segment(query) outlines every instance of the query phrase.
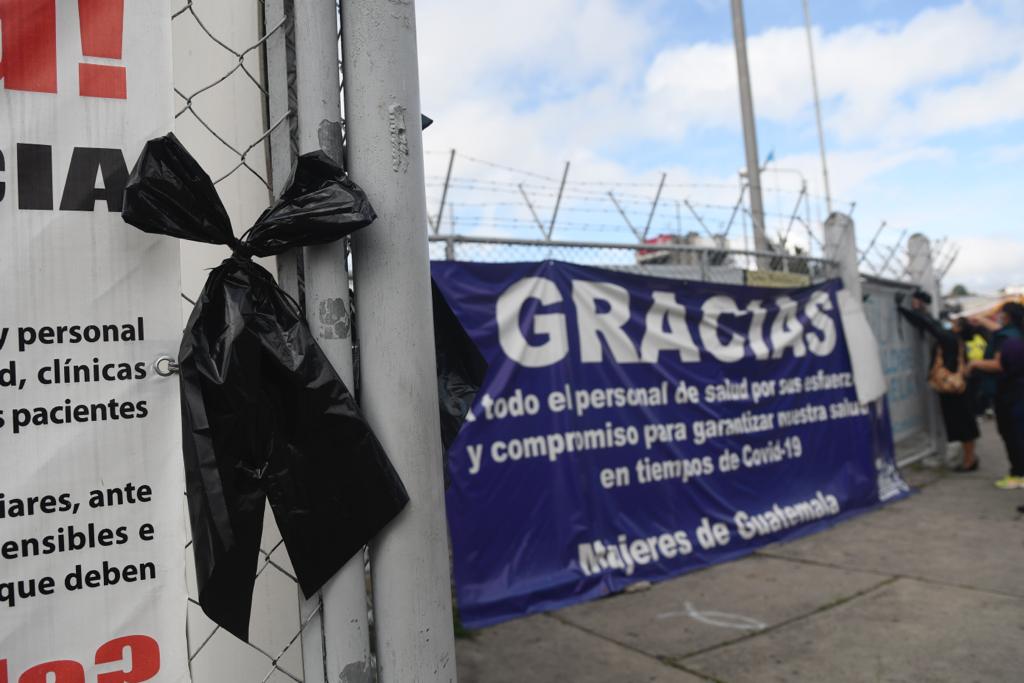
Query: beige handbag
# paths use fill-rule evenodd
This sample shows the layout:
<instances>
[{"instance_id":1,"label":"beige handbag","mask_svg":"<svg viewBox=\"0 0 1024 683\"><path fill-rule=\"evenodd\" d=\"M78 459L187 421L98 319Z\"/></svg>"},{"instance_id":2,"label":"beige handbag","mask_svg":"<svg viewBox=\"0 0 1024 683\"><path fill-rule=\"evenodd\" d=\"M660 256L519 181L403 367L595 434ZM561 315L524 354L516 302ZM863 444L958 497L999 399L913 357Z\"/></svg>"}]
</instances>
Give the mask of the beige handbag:
<instances>
[{"instance_id":1,"label":"beige handbag","mask_svg":"<svg viewBox=\"0 0 1024 683\"><path fill-rule=\"evenodd\" d=\"M956 371L951 371L945 367L941 346L936 347L935 359L929 373L928 384L933 390L941 394L963 394L966 390L966 380L964 370L964 350L961 342L958 348L958 363Z\"/></svg>"}]
</instances>

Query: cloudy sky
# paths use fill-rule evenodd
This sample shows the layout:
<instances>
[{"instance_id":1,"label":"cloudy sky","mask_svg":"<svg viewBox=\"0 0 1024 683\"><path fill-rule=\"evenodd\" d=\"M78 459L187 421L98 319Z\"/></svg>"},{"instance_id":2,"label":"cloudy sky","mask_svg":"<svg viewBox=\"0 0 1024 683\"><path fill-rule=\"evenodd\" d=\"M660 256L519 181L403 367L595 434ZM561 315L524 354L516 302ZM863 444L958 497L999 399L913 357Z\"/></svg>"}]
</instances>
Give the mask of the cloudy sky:
<instances>
[{"instance_id":1,"label":"cloudy sky","mask_svg":"<svg viewBox=\"0 0 1024 683\"><path fill-rule=\"evenodd\" d=\"M543 216L565 161L571 161L570 198L559 217L559 236L622 240L629 234L611 202L601 202L606 189L616 190L635 223L643 224L661 172L667 173L666 188L651 233L697 229L696 219L678 203L687 198L715 233L726 227L744 157L728 0L518 0L514 1L434 0L417 4L423 110L437 121L425 134L429 199L436 204L450 148L458 149L452 197L459 232L537 236L514 186L522 180ZM832 189L837 208L852 211L864 247L882 221L888 222L878 244L893 245L905 230L955 242L962 250L944 285L962 282L981 290L1024 281L1024 220L1015 200L1024 190L1024 3L1017 0L923 1L901 0L810 0ZM763 179L770 231L784 232L803 176L813 199L798 211L814 221L825 211L801 0L746 0L747 28L760 157L775 156ZM532 172L532 176L487 166L482 160ZM740 239L742 226L735 225L729 238Z\"/></svg>"}]
</instances>

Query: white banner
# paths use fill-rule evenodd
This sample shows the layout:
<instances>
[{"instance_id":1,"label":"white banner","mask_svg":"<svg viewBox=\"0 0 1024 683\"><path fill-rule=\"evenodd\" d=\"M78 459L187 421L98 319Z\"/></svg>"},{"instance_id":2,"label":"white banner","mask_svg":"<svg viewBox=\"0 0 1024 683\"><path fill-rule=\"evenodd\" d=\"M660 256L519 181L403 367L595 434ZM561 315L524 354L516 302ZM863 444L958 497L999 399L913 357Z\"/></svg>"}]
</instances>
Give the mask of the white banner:
<instances>
[{"instance_id":1,"label":"white banner","mask_svg":"<svg viewBox=\"0 0 1024 683\"><path fill-rule=\"evenodd\" d=\"M161 0L0 0L0 453L0 683L126 683L186 681L183 485L177 380L154 373L153 361L161 355L175 356L181 335L178 247L174 240L145 235L120 220L123 186L144 141L169 131L173 124L169 5Z\"/></svg>"}]
</instances>

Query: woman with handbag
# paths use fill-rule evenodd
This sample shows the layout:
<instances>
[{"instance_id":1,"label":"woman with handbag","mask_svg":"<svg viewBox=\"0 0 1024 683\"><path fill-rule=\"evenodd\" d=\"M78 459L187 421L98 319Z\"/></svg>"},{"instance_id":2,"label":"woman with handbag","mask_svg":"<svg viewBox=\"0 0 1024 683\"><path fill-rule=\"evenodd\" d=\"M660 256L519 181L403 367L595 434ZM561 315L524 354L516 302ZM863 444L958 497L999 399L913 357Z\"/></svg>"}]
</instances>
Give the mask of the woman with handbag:
<instances>
[{"instance_id":1,"label":"woman with handbag","mask_svg":"<svg viewBox=\"0 0 1024 683\"><path fill-rule=\"evenodd\" d=\"M994 402L997 428L1005 444L1010 464L1010 473L994 483L999 489L1024 489L1024 338L1024 306L1014 301L1003 305L996 320L981 317L972 319L972 323L985 326L994 331L992 343L993 358L971 362L968 366L969 373L977 371L996 374L997 379Z\"/></svg>"},{"instance_id":2,"label":"woman with handbag","mask_svg":"<svg viewBox=\"0 0 1024 683\"><path fill-rule=\"evenodd\" d=\"M919 331L932 337L935 342L929 374L929 386L938 393L947 440L962 443L963 457L961 463L952 470L956 472L969 472L977 470L979 463L975 450L975 441L980 435L970 397L966 390L966 368L964 347L958 335L946 329L927 312L932 297L919 289L912 297L910 309L899 307L899 312Z\"/></svg>"}]
</instances>

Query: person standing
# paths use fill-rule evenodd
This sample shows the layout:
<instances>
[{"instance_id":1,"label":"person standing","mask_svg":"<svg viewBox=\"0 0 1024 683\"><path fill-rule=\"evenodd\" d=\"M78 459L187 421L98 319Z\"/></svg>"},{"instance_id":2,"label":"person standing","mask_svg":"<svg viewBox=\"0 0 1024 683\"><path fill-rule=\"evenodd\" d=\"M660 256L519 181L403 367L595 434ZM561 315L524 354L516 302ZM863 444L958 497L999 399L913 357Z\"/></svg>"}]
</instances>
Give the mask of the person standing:
<instances>
[{"instance_id":1,"label":"person standing","mask_svg":"<svg viewBox=\"0 0 1024 683\"><path fill-rule=\"evenodd\" d=\"M953 332L945 329L928 311L932 296L918 289L912 296L910 308L899 307L899 312L919 331L932 337L935 342L932 353L932 365L940 364L951 373L959 374L964 371L964 348L959 339ZM969 472L977 469L979 462L975 450L975 442L980 434L968 393L964 391L960 393L938 393L947 440L962 443L963 454L961 463L954 468L954 472Z\"/></svg>"},{"instance_id":2,"label":"person standing","mask_svg":"<svg viewBox=\"0 0 1024 683\"><path fill-rule=\"evenodd\" d=\"M973 325L967 318L961 317L954 322L953 330L963 341L965 345L967 363L984 359L988 345L988 340L983 328ZM981 417L989 406L990 400L986 400L986 394L983 387L985 379L980 373L974 373L967 378L967 391L975 416Z\"/></svg>"},{"instance_id":3,"label":"person standing","mask_svg":"<svg viewBox=\"0 0 1024 683\"><path fill-rule=\"evenodd\" d=\"M1024 306L1014 301L1003 305L995 320L983 317L974 318L971 322L988 327L995 333L989 346L993 357L969 363L968 372L983 372L997 375L994 401L997 428L1006 448L1010 466L1010 473L994 483L999 489L1013 489L1024 488Z\"/></svg>"}]
</instances>

